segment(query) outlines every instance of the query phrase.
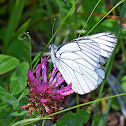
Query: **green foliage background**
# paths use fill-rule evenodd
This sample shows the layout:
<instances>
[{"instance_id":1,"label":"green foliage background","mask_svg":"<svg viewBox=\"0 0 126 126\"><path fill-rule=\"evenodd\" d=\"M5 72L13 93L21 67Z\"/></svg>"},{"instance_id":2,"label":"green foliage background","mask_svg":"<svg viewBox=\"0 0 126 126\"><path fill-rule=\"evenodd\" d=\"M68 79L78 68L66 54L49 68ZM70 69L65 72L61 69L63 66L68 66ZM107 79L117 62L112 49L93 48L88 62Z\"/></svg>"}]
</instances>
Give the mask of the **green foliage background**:
<instances>
[{"instance_id":1,"label":"green foliage background","mask_svg":"<svg viewBox=\"0 0 126 126\"><path fill-rule=\"evenodd\" d=\"M45 52L45 47L52 36L52 27L54 32L58 29L58 28L62 23L62 25L56 35L51 42L56 45L60 45L64 41L68 41L72 39L77 38L84 25L85 27L81 35L82 36L86 35L95 25L112 7L118 3L118 0L111 0L107 4L105 0L101 0L100 2L94 11L90 19L87 24L86 22L91 13L93 9L97 4L99 0L81 0L73 7L76 1L74 0L33 0L0 0L0 64L0 125L5 126L10 125L16 122L28 118L32 118L25 111L21 109L21 106L28 103L28 102L25 96L28 94L27 81L27 72L30 67L32 69L39 56ZM112 32L116 35L118 39L118 43L112 57L109 61L106 66L106 75L108 76L112 67L112 73L117 79L121 83L120 87L126 92L126 26L124 28L124 24L126 25L126 4L125 0L122 0L122 4L120 5L110 13L110 17L105 18L89 33L91 34L108 31ZM93 92L91 96L91 100L103 97L105 94L109 96L114 95L113 91L110 86L107 85L106 79L100 89L98 89L100 93L99 96ZM120 105L116 98L108 102L106 106L106 118L112 108L115 111L120 111L121 109ZM97 113L92 114L92 120L91 124L104 125L108 120L102 121L105 117L101 116ZM66 19L66 16L72 7L73 9ZM99 105L94 104L99 110ZM53 28L54 19L56 19L54 27ZM63 123L61 118L59 124ZM90 109L91 111L93 107L91 105ZM116 20L113 16L118 17ZM65 115L63 119L65 123L65 121ZM103 87L105 83L107 86ZM33 123L37 125L39 123ZM124 18L122 21L122 16ZM70 116L73 118L73 115Z\"/></svg>"}]
</instances>

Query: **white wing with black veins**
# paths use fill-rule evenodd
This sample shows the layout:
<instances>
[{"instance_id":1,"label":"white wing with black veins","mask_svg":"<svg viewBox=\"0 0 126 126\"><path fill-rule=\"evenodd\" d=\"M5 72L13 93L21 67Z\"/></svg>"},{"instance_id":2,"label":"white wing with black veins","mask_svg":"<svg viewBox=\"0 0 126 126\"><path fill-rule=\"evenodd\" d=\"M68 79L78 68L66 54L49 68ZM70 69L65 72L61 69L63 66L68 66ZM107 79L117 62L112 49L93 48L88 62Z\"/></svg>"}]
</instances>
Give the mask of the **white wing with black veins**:
<instances>
[{"instance_id":1,"label":"white wing with black veins","mask_svg":"<svg viewBox=\"0 0 126 126\"><path fill-rule=\"evenodd\" d=\"M104 33L100 33L88 36L78 38L70 41L70 42L59 47L56 53L55 57L57 60L55 63L55 67L57 67L61 73L65 80L67 84L73 83L72 84L72 88L76 93L81 94L85 94L90 92L98 87L101 83L105 77L105 72L102 66L102 65L106 63L107 59L109 58L113 51L116 45L117 41L116 37L113 33L107 32L102 32Z\"/></svg>"}]
</instances>

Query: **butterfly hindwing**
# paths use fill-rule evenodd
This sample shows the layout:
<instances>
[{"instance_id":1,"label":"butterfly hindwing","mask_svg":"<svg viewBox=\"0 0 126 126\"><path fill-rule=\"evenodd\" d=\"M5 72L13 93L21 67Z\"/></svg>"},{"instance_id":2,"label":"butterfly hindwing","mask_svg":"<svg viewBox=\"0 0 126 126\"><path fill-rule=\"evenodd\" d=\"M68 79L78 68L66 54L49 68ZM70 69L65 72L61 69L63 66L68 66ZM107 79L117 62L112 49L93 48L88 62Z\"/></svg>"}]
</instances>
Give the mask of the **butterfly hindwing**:
<instances>
[{"instance_id":1,"label":"butterfly hindwing","mask_svg":"<svg viewBox=\"0 0 126 126\"><path fill-rule=\"evenodd\" d=\"M86 41L87 40L91 40L98 43L100 47L101 51L101 54L99 54L103 57L109 58L115 47L117 42L117 38L116 37L113 33L109 32L103 32L101 33L95 34L82 37L75 39L74 38L75 41L78 40L80 41L81 39Z\"/></svg>"}]
</instances>

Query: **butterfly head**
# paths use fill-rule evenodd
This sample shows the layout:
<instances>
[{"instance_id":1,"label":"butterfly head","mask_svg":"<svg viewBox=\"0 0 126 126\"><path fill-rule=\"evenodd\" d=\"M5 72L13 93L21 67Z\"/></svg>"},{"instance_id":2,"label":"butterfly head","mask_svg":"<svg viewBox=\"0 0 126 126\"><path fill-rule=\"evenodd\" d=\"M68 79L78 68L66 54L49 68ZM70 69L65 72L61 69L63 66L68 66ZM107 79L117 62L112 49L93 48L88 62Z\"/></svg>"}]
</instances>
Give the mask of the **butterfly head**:
<instances>
[{"instance_id":1,"label":"butterfly head","mask_svg":"<svg viewBox=\"0 0 126 126\"><path fill-rule=\"evenodd\" d=\"M55 44L50 44L48 48L50 49L48 50L57 50L57 46L53 45Z\"/></svg>"}]
</instances>

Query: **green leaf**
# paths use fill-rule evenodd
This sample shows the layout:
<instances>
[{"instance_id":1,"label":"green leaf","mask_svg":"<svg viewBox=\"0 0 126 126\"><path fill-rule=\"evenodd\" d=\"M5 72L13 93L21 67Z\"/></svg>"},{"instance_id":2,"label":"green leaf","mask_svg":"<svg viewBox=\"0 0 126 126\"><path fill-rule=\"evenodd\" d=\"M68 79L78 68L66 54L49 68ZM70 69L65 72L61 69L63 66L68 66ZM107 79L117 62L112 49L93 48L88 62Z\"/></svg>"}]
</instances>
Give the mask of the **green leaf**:
<instances>
[{"instance_id":1,"label":"green leaf","mask_svg":"<svg viewBox=\"0 0 126 126\"><path fill-rule=\"evenodd\" d=\"M10 93L5 90L5 89L0 86L0 98L4 101L9 102L7 103L12 104L14 109L18 106L18 102L16 98L14 96L10 95Z\"/></svg>"},{"instance_id":2,"label":"green leaf","mask_svg":"<svg viewBox=\"0 0 126 126\"><path fill-rule=\"evenodd\" d=\"M21 61L25 61L29 62L30 58L30 51L31 47L30 40L28 39L21 39L23 40L16 39L9 47L7 51L7 54L10 55L11 55L17 58Z\"/></svg>"},{"instance_id":3,"label":"green leaf","mask_svg":"<svg viewBox=\"0 0 126 126\"><path fill-rule=\"evenodd\" d=\"M10 71L17 67L19 64L19 60L14 57L13 57L6 55L0 54L0 75Z\"/></svg>"},{"instance_id":4,"label":"green leaf","mask_svg":"<svg viewBox=\"0 0 126 126\"><path fill-rule=\"evenodd\" d=\"M15 36L17 39L19 35L27 31L31 21L31 19L29 19L16 31Z\"/></svg>"},{"instance_id":5,"label":"green leaf","mask_svg":"<svg viewBox=\"0 0 126 126\"><path fill-rule=\"evenodd\" d=\"M87 0L83 0L85 1L82 0L82 9L83 7L84 12L90 14L90 13L94 7L98 2L98 0L91 1ZM94 12L95 13L99 13L102 14L100 13L105 14L107 12L105 4L105 0L101 0ZM88 14L87 16L89 16Z\"/></svg>"},{"instance_id":6,"label":"green leaf","mask_svg":"<svg viewBox=\"0 0 126 126\"><path fill-rule=\"evenodd\" d=\"M126 75L124 75L121 79L122 88L123 88L126 93Z\"/></svg>"},{"instance_id":7,"label":"green leaf","mask_svg":"<svg viewBox=\"0 0 126 126\"><path fill-rule=\"evenodd\" d=\"M26 99L26 97L25 96L29 94L29 89L28 88L25 88L25 90L22 93L19 98L18 101L20 103L21 102L20 106L23 103L23 104L27 104L27 103L25 103L25 100L24 99ZM26 100L28 102L28 101ZM23 100L22 100L23 99ZM23 102L22 102L23 101Z\"/></svg>"},{"instance_id":8,"label":"green leaf","mask_svg":"<svg viewBox=\"0 0 126 126\"><path fill-rule=\"evenodd\" d=\"M27 84L27 75L29 67L29 64L26 62L22 62L24 63L20 64L12 76L10 80L10 91L12 95L14 95L18 94L24 90Z\"/></svg>"},{"instance_id":9,"label":"green leaf","mask_svg":"<svg viewBox=\"0 0 126 126\"><path fill-rule=\"evenodd\" d=\"M79 110L75 113L69 112L62 116L60 119L54 126L60 126L64 125L65 126L82 126L84 122L85 123L89 120L90 114L90 112L88 111L86 111L82 109Z\"/></svg>"},{"instance_id":10,"label":"green leaf","mask_svg":"<svg viewBox=\"0 0 126 126\"><path fill-rule=\"evenodd\" d=\"M6 28L1 28L0 31L0 38L3 42L5 38L5 36Z\"/></svg>"},{"instance_id":11,"label":"green leaf","mask_svg":"<svg viewBox=\"0 0 126 126\"><path fill-rule=\"evenodd\" d=\"M63 0L56 0L57 4L66 12L68 13L74 4L76 2L73 0L65 0L67 1Z\"/></svg>"},{"instance_id":12,"label":"green leaf","mask_svg":"<svg viewBox=\"0 0 126 126\"><path fill-rule=\"evenodd\" d=\"M22 97L20 98L22 98L29 94L29 89L26 88L23 93Z\"/></svg>"},{"instance_id":13,"label":"green leaf","mask_svg":"<svg viewBox=\"0 0 126 126\"><path fill-rule=\"evenodd\" d=\"M4 42L3 45L2 51L5 53L6 53L6 51L10 42L12 42L9 40L11 40L13 36L15 31L17 28L20 21L21 16L25 5L26 0L17 0L17 2L16 0L14 4L13 2L13 6L12 11L9 12L11 12L7 28L6 27L6 31L5 36L6 36L3 42Z\"/></svg>"},{"instance_id":14,"label":"green leaf","mask_svg":"<svg viewBox=\"0 0 126 126\"><path fill-rule=\"evenodd\" d=\"M8 103L6 102L1 102L1 99L0 102L0 110L3 110L4 109L5 111L8 105Z\"/></svg>"},{"instance_id":15,"label":"green leaf","mask_svg":"<svg viewBox=\"0 0 126 126\"><path fill-rule=\"evenodd\" d=\"M21 112L15 112L11 114L14 116L21 116L26 114L27 113L29 112L27 111L23 111Z\"/></svg>"},{"instance_id":16,"label":"green leaf","mask_svg":"<svg viewBox=\"0 0 126 126\"><path fill-rule=\"evenodd\" d=\"M90 0L83 0L82 2L82 6L84 14L84 16L82 16L82 21L87 20L92 10L98 2L98 0L88 1ZM105 0L101 0L97 7L95 8L94 13L95 14L101 14L105 15L107 12L105 4ZM87 25L86 26L86 31L90 30L100 19L102 17L95 15L93 16L91 16L90 20L89 20ZM96 29L96 31L91 32L93 33L101 32L102 31L103 33L104 30L102 25L102 27L99 32L96 27L95 31Z\"/></svg>"},{"instance_id":17,"label":"green leaf","mask_svg":"<svg viewBox=\"0 0 126 126\"><path fill-rule=\"evenodd\" d=\"M0 126L9 126L11 122L10 120L6 119L0 119Z\"/></svg>"}]
</instances>

